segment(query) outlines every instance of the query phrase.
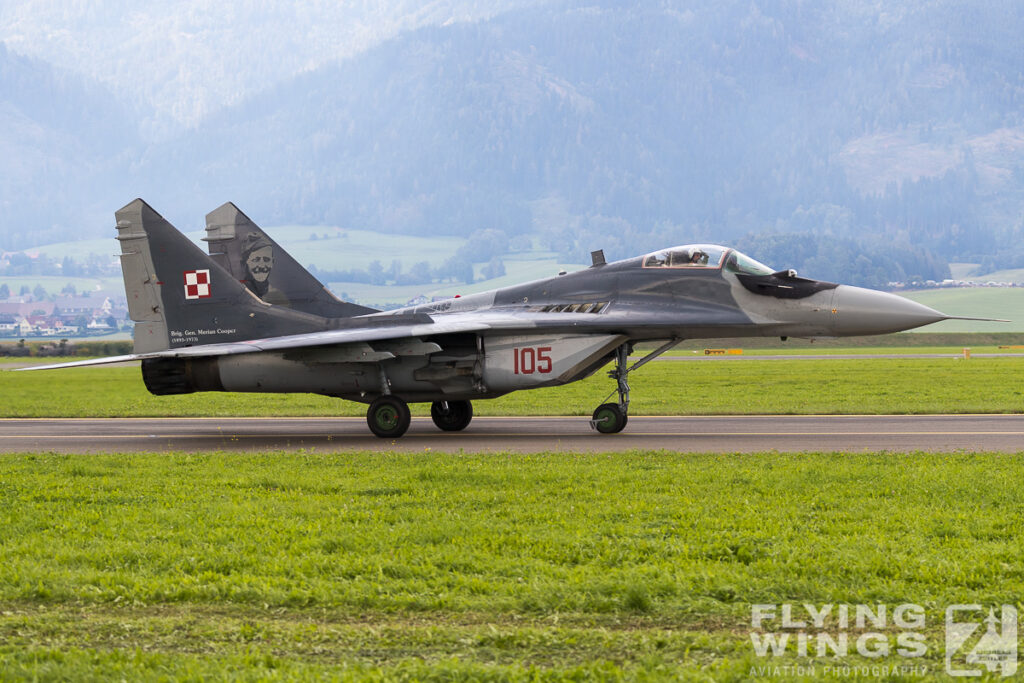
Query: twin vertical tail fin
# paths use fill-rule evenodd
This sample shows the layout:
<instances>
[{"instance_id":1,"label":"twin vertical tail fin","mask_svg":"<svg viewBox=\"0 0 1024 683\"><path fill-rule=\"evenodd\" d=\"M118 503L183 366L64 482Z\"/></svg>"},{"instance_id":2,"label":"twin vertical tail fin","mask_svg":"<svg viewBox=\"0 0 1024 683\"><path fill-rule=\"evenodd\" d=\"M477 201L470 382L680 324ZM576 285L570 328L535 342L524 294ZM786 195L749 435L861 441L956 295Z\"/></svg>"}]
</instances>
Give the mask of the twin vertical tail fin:
<instances>
[{"instance_id":1,"label":"twin vertical tail fin","mask_svg":"<svg viewBox=\"0 0 1024 683\"><path fill-rule=\"evenodd\" d=\"M325 330L330 324L322 317L272 306L258 299L230 273L214 261L140 198L136 199L115 213L121 250L121 261L130 318L136 322L134 348L136 354L181 347L246 340Z\"/></svg>"},{"instance_id":2,"label":"twin vertical tail fin","mask_svg":"<svg viewBox=\"0 0 1024 683\"><path fill-rule=\"evenodd\" d=\"M202 239L207 242L210 255L216 262L262 300L270 304L330 318L345 318L377 312L376 310L340 300L232 203L228 202L207 215L207 236Z\"/></svg>"}]
</instances>

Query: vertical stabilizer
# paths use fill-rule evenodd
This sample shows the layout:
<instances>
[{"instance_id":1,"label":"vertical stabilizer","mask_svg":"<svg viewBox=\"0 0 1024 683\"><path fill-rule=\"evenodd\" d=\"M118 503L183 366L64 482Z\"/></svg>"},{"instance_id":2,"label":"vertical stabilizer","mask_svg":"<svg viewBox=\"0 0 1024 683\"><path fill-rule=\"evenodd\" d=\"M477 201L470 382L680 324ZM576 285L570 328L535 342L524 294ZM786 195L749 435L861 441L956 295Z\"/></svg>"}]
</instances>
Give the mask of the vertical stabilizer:
<instances>
[{"instance_id":1,"label":"vertical stabilizer","mask_svg":"<svg viewBox=\"0 0 1024 683\"><path fill-rule=\"evenodd\" d=\"M136 322L134 351L140 353L203 344L241 341L265 337L318 331L328 328L328 321L321 317L273 307L259 300L240 283L141 199L136 199L115 213L118 235L122 251L121 260L130 317Z\"/></svg>"},{"instance_id":2,"label":"vertical stabilizer","mask_svg":"<svg viewBox=\"0 0 1024 683\"><path fill-rule=\"evenodd\" d=\"M118 235L121 246L121 266L130 318L135 322L134 333L134 353L142 353L170 348L169 337L160 299L160 288L145 232L142 228L142 212L146 209L152 210L142 200L138 199L115 213Z\"/></svg>"},{"instance_id":3,"label":"vertical stabilizer","mask_svg":"<svg viewBox=\"0 0 1024 683\"><path fill-rule=\"evenodd\" d=\"M207 215L207 236L203 238L208 244L210 256L265 303L332 318L349 317L377 312L376 310L340 300L232 203L228 202Z\"/></svg>"}]
</instances>

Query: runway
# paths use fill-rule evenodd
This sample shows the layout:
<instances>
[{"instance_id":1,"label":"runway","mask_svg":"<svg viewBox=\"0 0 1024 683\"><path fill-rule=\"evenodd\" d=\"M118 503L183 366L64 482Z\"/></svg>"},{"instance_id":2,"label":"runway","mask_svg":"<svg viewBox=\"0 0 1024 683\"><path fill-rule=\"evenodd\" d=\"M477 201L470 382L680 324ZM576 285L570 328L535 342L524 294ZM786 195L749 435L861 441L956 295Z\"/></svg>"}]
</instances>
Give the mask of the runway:
<instances>
[{"instance_id":1,"label":"runway","mask_svg":"<svg viewBox=\"0 0 1024 683\"><path fill-rule=\"evenodd\" d=\"M618 451L644 449L701 452L918 450L941 451L1024 451L1024 415L931 415L923 416L785 416L631 417L624 433L604 436L591 430L586 417L476 417L464 433L441 433L428 418L414 418L409 432L399 440L382 440L370 434L363 418L204 418L0 419L0 453L49 451L68 453L191 451L226 451L311 450L317 452L345 450L393 451L576 452Z\"/></svg>"}]
</instances>

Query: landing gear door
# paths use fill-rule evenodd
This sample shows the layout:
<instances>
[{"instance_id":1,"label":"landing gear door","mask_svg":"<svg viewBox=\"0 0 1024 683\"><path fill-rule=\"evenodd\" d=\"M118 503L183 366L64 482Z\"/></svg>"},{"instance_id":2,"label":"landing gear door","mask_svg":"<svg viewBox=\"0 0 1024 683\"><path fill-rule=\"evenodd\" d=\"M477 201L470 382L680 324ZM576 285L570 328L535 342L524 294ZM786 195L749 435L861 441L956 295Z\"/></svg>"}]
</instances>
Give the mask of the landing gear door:
<instances>
[{"instance_id":1,"label":"landing gear door","mask_svg":"<svg viewBox=\"0 0 1024 683\"><path fill-rule=\"evenodd\" d=\"M486 337L483 378L487 389L495 391L505 391L543 386L553 386L575 381L592 373L598 362L624 341L626 337L615 335L502 335Z\"/></svg>"}]
</instances>

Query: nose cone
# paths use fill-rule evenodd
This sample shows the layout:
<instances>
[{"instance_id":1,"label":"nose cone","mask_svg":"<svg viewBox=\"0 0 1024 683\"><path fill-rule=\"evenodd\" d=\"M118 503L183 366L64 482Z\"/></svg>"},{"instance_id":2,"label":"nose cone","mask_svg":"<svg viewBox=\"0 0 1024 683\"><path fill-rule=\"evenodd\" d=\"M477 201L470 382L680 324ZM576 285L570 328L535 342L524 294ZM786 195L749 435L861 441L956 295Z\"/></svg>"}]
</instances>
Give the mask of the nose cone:
<instances>
[{"instance_id":1,"label":"nose cone","mask_svg":"<svg viewBox=\"0 0 1024 683\"><path fill-rule=\"evenodd\" d=\"M947 319L947 316L931 308L900 296L884 292L852 286L839 285L834 299L836 311L835 317L836 331L839 336L869 335L891 333L914 328Z\"/></svg>"}]
</instances>

